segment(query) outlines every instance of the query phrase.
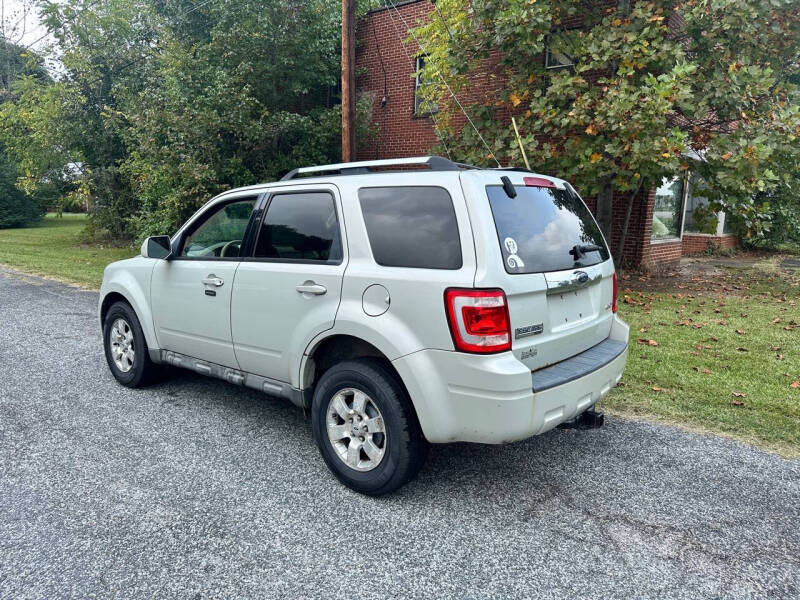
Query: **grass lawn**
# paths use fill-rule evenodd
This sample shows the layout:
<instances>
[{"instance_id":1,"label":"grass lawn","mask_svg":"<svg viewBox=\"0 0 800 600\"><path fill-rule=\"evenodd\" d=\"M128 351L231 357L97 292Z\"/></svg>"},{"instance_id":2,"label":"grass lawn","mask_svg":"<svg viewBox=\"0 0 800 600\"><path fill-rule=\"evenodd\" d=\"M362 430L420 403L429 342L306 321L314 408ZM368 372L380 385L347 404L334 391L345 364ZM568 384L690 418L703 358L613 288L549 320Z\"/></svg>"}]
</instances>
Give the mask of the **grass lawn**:
<instances>
[{"instance_id":1,"label":"grass lawn","mask_svg":"<svg viewBox=\"0 0 800 600\"><path fill-rule=\"evenodd\" d=\"M66 214L61 219L52 214L48 214L38 226L25 228L0 230L0 263L32 273L47 276L89 288L99 288L105 266L111 262L138 254L138 249L98 245L81 244L81 234L86 223L86 215Z\"/></svg>"},{"instance_id":2,"label":"grass lawn","mask_svg":"<svg viewBox=\"0 0 800 600\"><path fill-rule=\"evenodd\" d=\"M800 274L778 269L775 257L737 266L735 257L714 276L700 274L653 286L651 281L635 276L621 281L620 314L631 326L629 361L622 383L601 404L612 413L637 417L645 417L733 437L791 457L800 457Z\"/></svg>"}]
</instances>

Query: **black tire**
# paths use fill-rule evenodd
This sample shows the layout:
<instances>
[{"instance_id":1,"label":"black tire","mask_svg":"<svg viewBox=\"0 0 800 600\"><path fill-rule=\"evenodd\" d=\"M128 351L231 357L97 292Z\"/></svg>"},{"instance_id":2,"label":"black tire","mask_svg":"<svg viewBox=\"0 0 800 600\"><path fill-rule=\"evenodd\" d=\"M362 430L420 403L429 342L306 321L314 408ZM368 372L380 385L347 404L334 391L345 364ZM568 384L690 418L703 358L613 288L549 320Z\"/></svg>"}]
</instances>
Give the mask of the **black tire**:
<instances>
[{"instance_id":1,"label":"black tire","mask_svg":"<svg viewBox=\"0 0 800 600\"><path fill-rule=\"evenodd\" d=\"M396 380L395 376L378 361L371 359L357 359L336 364L323 374L315 388L311 410L313 435L325 462L340 481L355 491L366 495L379 496L394 491L415 477L423 465L428 452L428 444L422 433L412 405L402 385ZM386 432L384 456L371 471L359 471L349 466L340 458L328 436L326 422L328 407L334 396L343 388L352 388L365 392L381 412Z\"/></svg>"},{"instance_id":2,"label":"black tire","mask_svg":"<svg viewBox=\"0 0 800 600\"><path fill-rule=\"evenodd\" d=\"M149 356L148 347L138 318L132 307L124 301L114 303L107 312L103 326L103 336L105 356L108 366L116 380L124 386L134 388L142 387L155 381L160 373L159 365L152 362ZM124 371L119 368L112 357L111 344L111 333L113 325L117 319L123 319L130 327L133 338L134 361L129 371Z\"/></svg>"}]
</instances>

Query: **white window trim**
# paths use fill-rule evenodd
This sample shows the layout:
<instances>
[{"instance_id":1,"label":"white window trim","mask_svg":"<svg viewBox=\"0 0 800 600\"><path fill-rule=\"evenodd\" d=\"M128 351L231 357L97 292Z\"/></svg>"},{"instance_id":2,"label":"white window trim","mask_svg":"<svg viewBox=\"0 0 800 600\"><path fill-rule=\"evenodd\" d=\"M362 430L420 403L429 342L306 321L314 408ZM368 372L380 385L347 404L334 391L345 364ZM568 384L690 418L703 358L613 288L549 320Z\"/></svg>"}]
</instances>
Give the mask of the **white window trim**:
<instances>
[{"instance_id":1,"label":"white window trim","mask_svg":"<svg viewBox=\"0 0 800 600\"><path fill-rule=\"evenodd\" d=\"M423 111L421 108L424 100L419 94L420 88L428 84L422 83L421 71L424 66L424 62L427 56L422 54L415 57L415 72L414 105L414 114L420 116L434 114L438 112L438 106L433 106L431 110L427 110Z\"/></svg>"},{"instance_id":2,"label":"white window trim","mask_svg":"<svg viewBox=\"0 0 800 600\"><path fill-rule=\"evenodd\" d=\"M683 174L682 177L683 183L680 210L680 230L677 236L673 236L658 238L652 238L652 228L651 233L650 243L653 244L667 243L679 241L682 241L684 233L685 220L685 209L690 182L689 174Z\"/></svg>"},{"instance_id":3,"label":"white window trim","mask_svg":"<svg viewBox=\"0 0 800 600\"><path fill-rule=\"evenodd\" d=\"M566 53L562 54L571 61L568 63L561 63L551 64L551 36L548 35L545 46L545 69L550 70L556 70L574 68L574 59Z\"/></svg>"},{"instance_id":4,"label":"white window trim","mask_svg":"<svg viewBox=\"0 0 800 600\"><path fill-rule=\"evenodd\" d=\"M722 236L726 235L724 232L724 228L726 217L726 213L723 211L719 211L717 214L717 219L718 219L717 223L716 234L718 236Z\"/></svg>"}]
</instances>

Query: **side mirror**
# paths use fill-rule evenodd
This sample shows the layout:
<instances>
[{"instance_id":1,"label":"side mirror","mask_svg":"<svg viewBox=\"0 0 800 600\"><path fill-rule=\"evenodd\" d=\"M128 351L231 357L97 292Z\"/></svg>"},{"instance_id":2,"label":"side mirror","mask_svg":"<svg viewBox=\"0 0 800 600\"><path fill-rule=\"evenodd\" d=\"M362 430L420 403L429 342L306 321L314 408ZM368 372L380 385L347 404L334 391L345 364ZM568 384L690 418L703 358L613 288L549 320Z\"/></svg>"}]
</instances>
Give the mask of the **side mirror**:
<instances>
[{"instance_id":1,"label":"side mirror","mask_svg":"<svg viewBox=\"0 0 800 600\"><path fill-rule=\"evenodd\" d=\"M141 249L141 255L146 258L167 259L171 256L171 242L169 236L163 235L165 236L158 236L148 237L143 243Z\"/></svg>"}]
</instances>

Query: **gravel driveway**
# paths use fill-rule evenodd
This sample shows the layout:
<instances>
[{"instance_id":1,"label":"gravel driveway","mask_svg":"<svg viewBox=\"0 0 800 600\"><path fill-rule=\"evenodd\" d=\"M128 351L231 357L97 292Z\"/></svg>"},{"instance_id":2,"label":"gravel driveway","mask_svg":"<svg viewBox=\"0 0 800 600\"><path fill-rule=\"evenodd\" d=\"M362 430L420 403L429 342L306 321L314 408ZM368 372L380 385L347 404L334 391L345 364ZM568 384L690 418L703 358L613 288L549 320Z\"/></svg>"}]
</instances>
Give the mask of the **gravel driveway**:
<instances>
[{"instance_id":1,"label":"gravel driveway","mask_svg":"<svg viewBox=\"0 0 800 600\"><path fill-rule=\"evenodd\" d=\"M180 371L164 383L141 391L117 386L105 366L96 314L97 295L0 269L0 598L257 598L314 597L346 598L631 597L800 597L800 465L728 440L645 423L611 419L599 431L556 431L521 443L497 447L461 444L434 447L419 478L389 498L373 499L351 493L334 479L319 456L302 412L285 401Z\"/></svg>"}]
</instances>

